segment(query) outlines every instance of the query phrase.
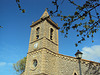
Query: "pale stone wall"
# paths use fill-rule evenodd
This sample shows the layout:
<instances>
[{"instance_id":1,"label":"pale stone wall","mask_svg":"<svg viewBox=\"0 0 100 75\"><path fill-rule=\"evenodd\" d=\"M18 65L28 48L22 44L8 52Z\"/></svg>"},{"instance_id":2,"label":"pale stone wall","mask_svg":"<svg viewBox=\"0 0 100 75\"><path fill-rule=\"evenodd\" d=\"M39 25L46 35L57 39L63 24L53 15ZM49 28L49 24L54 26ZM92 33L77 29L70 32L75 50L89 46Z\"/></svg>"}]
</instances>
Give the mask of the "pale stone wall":
<instances>
[{"instance_id":1,"label":"pale stone wall","mask_svg":"<svg viewBox=\"0 0 100 75\"><path fill-rule=\"evenodd\" d=\"M45 25L46 23L45 28L46 33L45 34L46 38L50 39L50 30L52 27L53 31L53 40L52 41L57 44L58 44L58 29L57 29L52 25L45 20Z\"/></svg>"},{"instance_id":2,"label":"pale stone wall","mask_svg":"<svg viewBox=\"0 0 100 75\"><path fill-rule=\"evenodd\" d=\"M43 21L37 25L31 28L31 33L30 37L29 48L28 52L34 51L35 50L34 45L36 43L38 43L38 49L43 48L44 47L49 49L57 53L58 53L58 28L57 30L54 26L53 28L53 25L49 25L51 24L49 23L45 20L46 21ZM39 26L40 28L39 35L39 39L36 39L36 30ZM50 40L50 28L52 28L54 30L53 33L53 40ZM44 39L45 39L45 40L44 41Z\"/></svg>"},{"instance_id":3,"label":"pale stone wall","mask_svg":"<svg viewBox=\"0 0 100 75\"><path fill-rule=\"evenodd\" d=\"M47 51L46 58L45 56L46 62L46 71L48 75L74 75L75 72L77 75L79 75L79 64L78 59L77 59L73 57L63 55L54 53L50 51ZM82 58L81 63L82 75L100 75L100 63L97 63L92 61L84 60Z\"/></svg>"},{"instance_id":4,"label":"pale stone wall","mask_svg":"<svg viewBox=\"0 0 100 75\"><path fill-rule=\"evenodd\" d=\"M43 75L47 74L48 75L74 75L75 72L77 75L79 75L79 64L77 59L73 57L63 55L55 53L49 50L43 49L44 50L40 50L34 53L34 56L36 56L36 58L38 61L38 65L37 69L33 70L35 71L32 71L30 75L32 74L34 75L34 73L44 73ZM83 60L82 58L81 63L82 69L81 67L82 71L82 75L100 75L100 63L92 62L93 61ZM41 55L42 53L42 57ZM32 57L31 59L33 59Z\"/></svg>"},{"instance_id":5,"label":"pale stone wall","mask_svg":"<svg viewBox=\"0 0 100 75\"><path fill-rule=\"evenodd\" d=\"M75 71L77 72L74 72L78 74L79 72L77 60L69 57L60 55L48 50L45 50L45 56L44 54L45 59L43 60L45 60L45 64L43 65L45 65L44 70L45 68L45 72L44 73L48 75L73 75L74 70Z\"/></svg>"},{"instance_id":6,"label":"pale stone wall","mask_svg":"<svg viewBox=\"0 0 100 75\"><path fill-rule=\"evenodd\" d=\"M57 29L52 25L45 20L46 21L43 21L37 25L31 28L30 41L30 43L37 40L36 37L36 28L40 27L39 38L45 37L49 39L50 39L50 29L51 27L54 31L53 32L53 40L52 41L57 44L58 44L58 29Z\"/></svg>"},{"instance_id":7,"label":"pale stone wall","mask_svg":"<svg viewBox=\"0 0 100 75\"><path fill-rule=\"evenodd\" d=\"M27 54L27 61L25 71L25 75L33 75L43 73L43 51L41 51L42 49L39 51L37 51ZM35 58L38 62L36 63L38 64L35 68L33 65L33 60L35 60Z\"/></svg>"},{"instance_id":8,"label":"pale stone wall","mask_svg":"<svg viewBox=\"0 0 100 75\"><path fill-rule=\"evenodd\" d=\"M30 54L28 54L27 62L26 67L25 73L22 75L74 75L75 72L76 74L79 75L79 64L77 59L73 57L63 55L55 53L49 50L43 49L39 50L38 50ZM95 62L86 60L83 60L82 58L81 63L82 75L100 75L100 63ZM33 67L33 63L32 63L34 59L37 59L38 63L37 67L35 68Z\"/></svg>"},{"instance_id":9,"label":"pale stone wall","mask_svg":"<svg viewBox=\"0 0 100 75\"><path fill-rule=\"evenodd\" d=\"M45 68L44 66L45 72L44 73L48 75L57 75L58 74L57 63L57 58L53 55L52 54L54 53L49 52L51 51L45 50L45 56L44 54L45 60Z\"/></svg>"},{"instance_id":10,"label":"pale stone wall","mask_svg":"<svg viewBox=\"0 0 100 75\"><path fill-rule=\"evenodd\" d=\"M43 48L44 44L44 40L43 37L40 41L38 38L38 40L34 42L29 44L29 48L28 52L31 52L41 48ZM34 46L37 42L38 44L37 48L34 47Z\"/></svg>"},{"instance_id":11,"label":"pale stone wall","mask_svg":"<svg viewBox=\"0 0 100 75\"><path fill-rule=\"evenodd\" d=\"M40 27L39 36L39 38L45 37L44 36L45 27L44 29L45 22L43 20L42 22L35 26L31 28L31 29L30 42L30 43L37 40L36 37L36 30L39 26Z\"/></svg>"}]
</instances>

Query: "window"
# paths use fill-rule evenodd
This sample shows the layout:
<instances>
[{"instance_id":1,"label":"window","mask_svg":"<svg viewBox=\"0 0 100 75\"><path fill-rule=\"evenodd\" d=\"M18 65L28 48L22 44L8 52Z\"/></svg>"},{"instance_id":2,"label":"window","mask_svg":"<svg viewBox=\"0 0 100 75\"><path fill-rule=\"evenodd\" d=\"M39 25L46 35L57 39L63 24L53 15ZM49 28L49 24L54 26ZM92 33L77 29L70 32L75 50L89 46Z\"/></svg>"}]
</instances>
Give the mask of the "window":
<instances>
[{"instance_id":1,"label":"window","mask_svg":"<svg viewBox=\"0 0 100 75\"><path fill-rule=\"evenodd\" d=\"M39 39L39 35L36 35L36 39Z\"/></svg>"},{"instance_id":2,"label":"window","mask_svg":"<svg viewBox=\"0 0 100 75\"><path fill-rule=\"evenodd\" d=\"M39 39L39 34L40 28L39 26L36 30L36 39Z\"/></svg>"},{"instance_id":3,"label":"window","mask_svg":"<svg viewBox=\"0 0 100 75\"><path fill-rule=\"evenodd\" d=\"M35 60L37 59L33 60L33 66L36 67L37 65L37 60Z\"/></svg>"},{"instance_id":4,"label":"window","mask_svg":"<svg viewBox=\"0 0 100 75\"><path fill-rule=\"evenodd\" d=\"M53 29L51 27L50 32L50 40L54 39L53 38Z\"/></svg>"},{"instance_id":5,"label":"window","mask_svg":"<svg viewBox=\"0 0 100 75\"><path fill-rule=\"evenodd\" d=\"M77 75L75 72L74 75Z\"/></svg>"}]
</instances>

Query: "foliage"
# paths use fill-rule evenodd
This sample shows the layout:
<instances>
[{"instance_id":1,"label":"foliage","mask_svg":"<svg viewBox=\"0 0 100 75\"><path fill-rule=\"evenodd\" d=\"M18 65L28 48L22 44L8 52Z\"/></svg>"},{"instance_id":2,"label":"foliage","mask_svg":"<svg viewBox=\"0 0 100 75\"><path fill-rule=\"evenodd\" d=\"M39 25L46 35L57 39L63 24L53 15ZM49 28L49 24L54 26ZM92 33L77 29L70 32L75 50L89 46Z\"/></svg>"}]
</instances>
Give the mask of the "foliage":
<instances>
[{"instance_id":1,"label":"foliage","mask_svg":"<svg viewBox=\"0 0 100 75\"><path fill-rule=\"evenodd\" d=\"M62 22L63 20L64 22L64 23L61 28L61 32L65 34L65 37L68 37L68 31L72 29L75 30L76 30L77 34L76 36L82 38L76 43L75 44L76 48L80 42L81 43L83 40L84 42L86 38L90 38L90 37L92 38L92 42L94 42L93 37L94 37L94 33L95 33L99 30L100 26L100 15L98 11L100 10L96 9L100 6L100 4L99 0L84 0L87 2L83 3L85 4L79 5L78 4L73 1L75 0L53 0L52 2L53 4L56 8L56 10L47 10L50 12L50 16L60 17ZM62 4L65 2L63 1L67 1L70 2L74 7L75 5L76 11L72 14L74 15L66 15L68 14L64 15L61 13L64 11L59 11L60 4ZM20 5L20 0L16 0L17 5L18 5L20 11L21 9L22 13L25 13L25 9L22 9ZM76 21L80 22L77 24L77 23L75 24ZM58 4L58 2L59 1L62 3ZM90 20L85 20L88 18ZM68 9L63 9L66 10Z\"/></svg>"},{"instance_id":2,"label":"foliage","mask_svg":"<svg viewBox=\"0 0 100 75\"><path fill-rule=\"evenodd\" d=\"M94 42L93 37L94 37L94 33L95 33L99 30L100 26L100 15L97 8L100 6L99 0L86 0L85 4L81 5L77 5L77 3L75 3L75 2L71 0L66 0L68 1L73 5L75 6L76 10L73 14L74 15L66 15L68 14L64 15L61 13L64 11L59 11L59 7L60 5L58 3L59 0L56 0L52 1L52 2L56 8L56 10L52 11L54 10L47 10L49 11L51 16L61 17L60 18L62 19L60 20L66 22L62 25L61 32L64 33L65 33L65 37L69 36L68 35L68 32L71 28L75 30L76 30L77 34L77 37L81 37L80 41L79 39L77 43L75 43L76 48L80 42L81 43L83 40L84 42L86 38L90 38L90 37L92 38L92 42ZM65 0L61 0L61 4L63 4ZM75 21L81 22L77 24L76 23L75 25ZM88 21L84 19L88 18L89 19ZM82 22L79 21L82 20ZM64 10L66 10L65 8Z\"/></svg>"},{"instance_id":3,"label":"foliage","mask_svg":"<svg viewBox=\"0 0 100 75\"><path fill-rule=\"evenodd\" d=\"M3 28L1 25L0 28Z\"/></svg>"},{"instance_id":4,"label":"foliage","mask_svg":"<svg viewBox=\"0 0 100 75\"><path fill-rule=\"evenodd\" d=\"M13 64L13 67L15 71L19 74L23 73L25 70L26 61L26 57L24 57L24 58L18 61L16 62L18 63Z\"/></svg>"},{"instance_id":5,"label":"foliage","mask_svg":"<svg viewBox=\"0 0 100 75\"><path fill-rule=\"evenodd\" d=\"M22 9L20 4L20 0L16 0L16 2L18 6L19 10L21 10L22 13L25 13L25 9Z\"/></svg>"}]
</instances>

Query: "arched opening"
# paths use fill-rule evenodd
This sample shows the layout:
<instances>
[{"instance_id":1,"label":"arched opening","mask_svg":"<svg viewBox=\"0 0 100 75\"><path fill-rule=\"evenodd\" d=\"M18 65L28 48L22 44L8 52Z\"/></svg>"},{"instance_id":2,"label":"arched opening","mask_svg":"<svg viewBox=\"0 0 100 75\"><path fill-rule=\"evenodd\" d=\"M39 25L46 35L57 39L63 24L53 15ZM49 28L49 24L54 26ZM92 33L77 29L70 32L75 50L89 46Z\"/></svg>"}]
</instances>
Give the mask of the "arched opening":
<instances>
[{"instance_id":1,"label":"arched opening","mask_svg":"<svg viewBox=\"0 0 100 75\"><path fill-rule=\"evenodd\" d=\"M36 30L36 39L39 39L39 34L40 28L39 26Z\"/></svg>"},{"instance_id":2,"label":"arched opening","mask_svg":"<svg viewBox=\"0 0 100 75\"><path fill-rule=\"evenodd\" d=\"M50 40L53 40L53 29L51 27L50 32Z\"/></svg>"},{"instance_id":3,"label":"arched opening","mask_svg":"<svg viewBox=\"0 0 100 75\"><path fill-rule=\"evenodd\" d=\"M75 72L74 75L77 75Z\"/></svg>"},{"instance_id":4,"label":"arched opening","mask_svg":"<svg viewBox=\"0 0 100 75\"><path fill-rule=\"evenodd\" d=\"M37 59L33 60L33 66L36 67L37 65L37 60L35 60Z\"/></svg>"}]
</instances>

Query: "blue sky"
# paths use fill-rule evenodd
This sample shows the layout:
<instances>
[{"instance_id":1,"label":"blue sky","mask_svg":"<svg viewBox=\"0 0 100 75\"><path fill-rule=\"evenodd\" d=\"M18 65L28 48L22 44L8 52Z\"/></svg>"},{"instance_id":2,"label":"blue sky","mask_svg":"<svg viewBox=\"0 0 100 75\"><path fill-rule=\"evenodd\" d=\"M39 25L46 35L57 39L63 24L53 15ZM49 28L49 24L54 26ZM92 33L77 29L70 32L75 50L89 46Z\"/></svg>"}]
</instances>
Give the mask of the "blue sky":
<instances>
[{"instance_id":1,"label":"blue sky","mask_svg":"<svg viewBox=\"0 0 100 75\"><path fill-rule=\"evenodd\" d=\"M42 15L46 8L54 9L55 8L51 6L51 0L21 0L21 5L26 11L27 12L23 14L20 10L19 12L16 2L16 0L0 0L0 25L4 27L0 29L0 74L3 75L16 75L16 73L13 69L12 64L17 62L17 61L21 59L27 55L29 42L30 34L30 30L31 30L30 26L32 23L32 21L35 21L39 19ZM59 32L59 53L62 54L70 56L74 56L74 55L78 49L82 51L84 53L82 58L95 61L100 62L100 30L95 34L94 41L96 42L92 43L91 41L93 40L89 39L86 39L86 41L81 43L78 47L74 47L76 46L74 45L78 40L79 38L76 37L76 32L72 30L69 32L69 36L68 38L64 38L64 34L60 33L60 29ZM72 14L75 10L74 6L71 5L67 2L66 2L62 5L60 5L62 10L64 11L64 14ZM61 22L59 18L50 18L57 23L58 23L58 26L61 27L63 23L64 22ZM77 0L77 1L80 5L82 2L78 2L81 0ZM84 0L83 1L84 3Z\"/></svg>"}]
</instances>

